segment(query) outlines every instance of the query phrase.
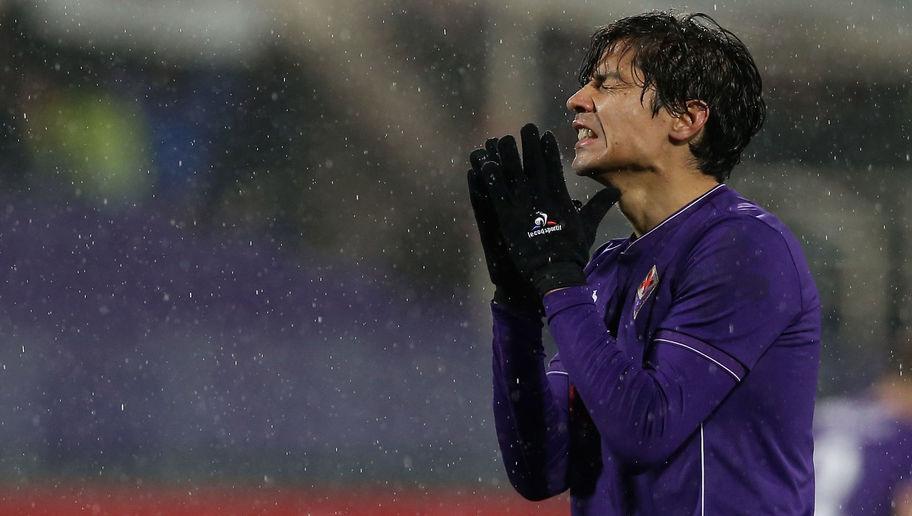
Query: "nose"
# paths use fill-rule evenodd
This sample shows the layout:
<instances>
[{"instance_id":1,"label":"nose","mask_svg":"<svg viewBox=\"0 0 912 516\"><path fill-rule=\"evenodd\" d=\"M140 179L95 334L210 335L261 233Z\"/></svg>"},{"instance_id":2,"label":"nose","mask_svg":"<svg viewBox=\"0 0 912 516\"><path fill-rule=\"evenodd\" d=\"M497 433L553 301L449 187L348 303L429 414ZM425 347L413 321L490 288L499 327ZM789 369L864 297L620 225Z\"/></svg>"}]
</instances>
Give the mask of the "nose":
<instances>
[{"instance_id":1,"label":"nose","mask_svg":"<svg viewBox=\"0 0 912 516\"><path fill-rule=\"evenodd\" d=\"M590 96L587 92L589 84L583 86L572 95L568 99L566 103L567 109L575 113L590 112L594 111L594 105L591 94Z\"/></svg>"}]
</instances>

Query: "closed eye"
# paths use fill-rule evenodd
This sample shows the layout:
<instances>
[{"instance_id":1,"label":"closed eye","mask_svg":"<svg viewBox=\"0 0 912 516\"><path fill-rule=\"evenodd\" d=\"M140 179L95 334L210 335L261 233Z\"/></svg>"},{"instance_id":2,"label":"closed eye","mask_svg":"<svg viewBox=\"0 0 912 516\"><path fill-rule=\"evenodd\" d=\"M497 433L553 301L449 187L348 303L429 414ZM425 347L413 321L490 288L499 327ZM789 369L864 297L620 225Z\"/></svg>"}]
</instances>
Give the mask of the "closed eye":
<instances>
[{"instance_id":1,"label":"closed eye","mask_svg":"<svg viewBox=\"0 0 912 516\"><path fill-rule=\"evenodd\" d=\"M620 90L627 86L625 83L611 82L606 82L599 85L599 89L606 91L613 91Z\"/></svg>"},{"instance_id":2,"label":"closed eye","mask_svg":"<svg viewBox=\"0 0 912 516\"><path fill-rule=\"evenodd\" d=\"M621 79L617 72L610 72L606 74L596 73L591 76L591 80L596 88L608 90L618 88L626 84Z\"/></svg>"},{"instance_id":3,"label":"closed eye","mask_svg":"<svg viewBox=\"0 0 912 516\"><path fill-rule=\"evenodd\" d=\"M624 81L619 78L610 78L598 84L599 89L607 91L618 91L627 89L635 85Z\"/></svg>"}]
</instances>

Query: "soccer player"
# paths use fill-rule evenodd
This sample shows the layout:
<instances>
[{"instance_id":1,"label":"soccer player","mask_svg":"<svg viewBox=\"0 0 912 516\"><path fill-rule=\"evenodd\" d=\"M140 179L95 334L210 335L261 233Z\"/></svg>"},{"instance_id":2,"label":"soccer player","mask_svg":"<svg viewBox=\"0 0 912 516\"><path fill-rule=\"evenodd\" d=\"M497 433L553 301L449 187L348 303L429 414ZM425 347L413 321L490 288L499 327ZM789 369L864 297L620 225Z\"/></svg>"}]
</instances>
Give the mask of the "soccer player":
<instances>
[{"instance_id":1,"label":"soccer player","mask_svg":"<svg viewBox=\"0 0 912 516\"><path fill-rule=\"evenodd\" d=\"M873 386L860 395L842 398L832 398L819 404L815 423L817 492L816 516L864 515L869 516L912 516L912 384L905 370L912 361L912 328L899 329L890 348L895 367L883 374Z\"/></svg>"},{"instance_id":2,"label":"soccer player","mask_svg":"<svg viewBox=\"0 0 912 516\"><path fill-rule=\"evenodd\" d=\"M521 155L512 136L492 140L470 156L469 189L491 277L495 285L493 341L494 416L502 455L511 483L526 499L539 500L570 490L573 515L813 514L814 494L812 422L819 357L820 309L817 292L798 241L780 220L723 183L766 116L759 73L744 43L707 16L655 12L622 19L595 32L580 71L581 88L567 100L578 135L572 169L606 186L584 207L569 200L555 136L527 124L521 131ZM615 201L634 229L631 237L611 240L589 255L598 222ZM545 316L559 353L544 365L541 314Z\"/></svg>"}]
</instances>

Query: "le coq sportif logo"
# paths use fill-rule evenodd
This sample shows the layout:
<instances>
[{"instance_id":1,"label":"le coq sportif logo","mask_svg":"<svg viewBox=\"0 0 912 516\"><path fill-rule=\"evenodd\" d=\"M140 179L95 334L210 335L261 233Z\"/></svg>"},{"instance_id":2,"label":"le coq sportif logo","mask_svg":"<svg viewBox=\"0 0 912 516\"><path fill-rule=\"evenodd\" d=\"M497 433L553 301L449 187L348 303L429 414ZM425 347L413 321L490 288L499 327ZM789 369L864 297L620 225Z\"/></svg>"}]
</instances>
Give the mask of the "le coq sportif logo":
<instances>
[{"instance_id":1,"label":"le coq sportif logo","mask_svg":"<svg viewBox=\"0 0 912 516\"><path fill-rule=\"evenodd\" d=\"M535 213L532 230L527 233L529 238L561 230L561 225L557 222L549 219L547 213L539 211Z\"/></svg>"}]
</instances>

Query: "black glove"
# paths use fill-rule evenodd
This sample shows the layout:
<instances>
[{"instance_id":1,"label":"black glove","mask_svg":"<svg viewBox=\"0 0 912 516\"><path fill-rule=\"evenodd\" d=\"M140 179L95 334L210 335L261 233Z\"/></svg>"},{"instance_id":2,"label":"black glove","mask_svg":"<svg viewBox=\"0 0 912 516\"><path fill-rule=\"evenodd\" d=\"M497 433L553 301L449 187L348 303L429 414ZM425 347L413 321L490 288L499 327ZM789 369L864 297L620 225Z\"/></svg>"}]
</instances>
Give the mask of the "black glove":
<instances>
[{"instance_id":1,"label":"black glove","mask_svg":"<svg viewBox=\"0 0 912 516\"><path fill-rule=\"evenodd\" d=\"M512 259L521 276L531 282L541 297L553 289L586 284L583 269L589 260L589 250L594 240L598 224L607 211L619 198L619 193L613 188L603 189L584 206L578 209L569 196L563 176L559 149L553 134L546 132L541 138L534 124L528 124L521 129L523 156L521 161L513 136L507 136L499 140L497 146L500 162L488 161L483 164L482 171L500 226L501 235Z\"/></svg>"},{"instance_id":2,"label":"black glove","mask_svg":"<svg viewBox=\"0 0 912 516\"><path fill-rule=\"evenodd\" d=\"M491 281L495 285L494 302L522 311L543 315L544 311L542 306L541 299L533 285L520 274L513 262L500 232L496 213L489 197L489 192L481 172L483 164L487 161L498 162L497 149L497 138L491 138L486 143L486 149L478 149L470 154L471 169L467 173L468 184L471 202L481 239L483 249Z\"/></svg>"}]
</instances>

